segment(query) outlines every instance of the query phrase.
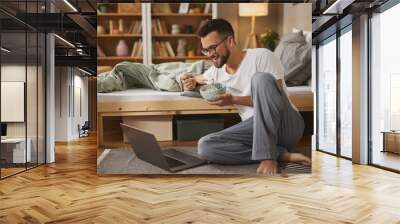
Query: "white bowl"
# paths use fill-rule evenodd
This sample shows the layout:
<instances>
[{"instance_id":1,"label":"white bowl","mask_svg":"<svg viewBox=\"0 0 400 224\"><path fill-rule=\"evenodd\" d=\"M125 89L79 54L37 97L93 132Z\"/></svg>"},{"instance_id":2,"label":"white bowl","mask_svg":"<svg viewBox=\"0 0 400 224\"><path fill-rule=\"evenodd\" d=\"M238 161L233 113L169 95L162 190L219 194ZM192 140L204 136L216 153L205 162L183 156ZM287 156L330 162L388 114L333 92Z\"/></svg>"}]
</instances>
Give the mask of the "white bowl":
<instances>
[{"instance_id":1,"label":"white bowl","mask_svg":"<svg viewBox=\"0 0 400 224\"><path fill-rule=\"evenodd\" d=\"M200 93L203 98L209 101L215 101L218 95L224 94L226 91L226 86L220 83L214 83L216 84L211 84L202 86L200 89Z\"/></svg>"}]
</instances>

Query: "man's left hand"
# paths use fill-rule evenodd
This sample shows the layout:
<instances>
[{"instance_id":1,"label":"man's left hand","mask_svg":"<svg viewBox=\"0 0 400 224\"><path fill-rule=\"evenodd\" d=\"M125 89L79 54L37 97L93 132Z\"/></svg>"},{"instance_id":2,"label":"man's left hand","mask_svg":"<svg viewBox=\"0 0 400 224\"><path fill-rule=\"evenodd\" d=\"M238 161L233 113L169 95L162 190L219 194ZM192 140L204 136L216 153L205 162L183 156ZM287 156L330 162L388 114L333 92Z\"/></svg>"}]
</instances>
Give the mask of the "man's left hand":
<instances>
[{"instance_id":1,"label":"man's left hand","mask_svg":"<svg viewBox=\"0 0 400 224\"><path fill-rule=\"evenodd\" d=\"M207 101L209 104L214 105L223 106L232 105L233 103L233 96L231 94L227 93L226 94L222 94L218 96L217 97L215 101Z\"/></svg>"}]
</instances>

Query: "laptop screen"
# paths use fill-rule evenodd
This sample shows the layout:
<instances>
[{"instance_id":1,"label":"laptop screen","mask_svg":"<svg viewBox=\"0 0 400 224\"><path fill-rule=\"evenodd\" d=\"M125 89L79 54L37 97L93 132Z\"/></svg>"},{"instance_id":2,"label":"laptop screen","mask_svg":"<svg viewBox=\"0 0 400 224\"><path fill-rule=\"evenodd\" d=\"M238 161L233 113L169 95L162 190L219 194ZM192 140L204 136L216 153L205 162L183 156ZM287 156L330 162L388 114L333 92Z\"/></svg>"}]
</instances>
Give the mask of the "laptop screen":
<instances>
[{"instance_id":1,"label":"laptop screen","mask_svg":"<svg viewBox=\"0 0 400 224\"><path fill-rule=\"evenodd\" d=\"M7 124L5 123L1 123L1 136L7 136Z\"/></svg>"}]
</instances>

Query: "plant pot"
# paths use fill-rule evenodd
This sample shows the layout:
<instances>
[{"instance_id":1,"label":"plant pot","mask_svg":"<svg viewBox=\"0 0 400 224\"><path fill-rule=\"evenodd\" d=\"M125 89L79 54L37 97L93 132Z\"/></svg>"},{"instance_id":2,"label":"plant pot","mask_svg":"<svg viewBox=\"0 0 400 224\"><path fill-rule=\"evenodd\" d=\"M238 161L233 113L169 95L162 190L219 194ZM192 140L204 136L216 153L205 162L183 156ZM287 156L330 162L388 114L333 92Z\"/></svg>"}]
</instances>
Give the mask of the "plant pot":
<instances>
[{"instance_id":1,"label":"plant pot","mask_svg":"<svg viewBox=\"0 0 400 224\"><path fill-rule=\"evenodd\" d=\"M107 13L108 9L108 6L98 6L98 8L99 12L103 13Z\"/></svg>"}]
</instances>

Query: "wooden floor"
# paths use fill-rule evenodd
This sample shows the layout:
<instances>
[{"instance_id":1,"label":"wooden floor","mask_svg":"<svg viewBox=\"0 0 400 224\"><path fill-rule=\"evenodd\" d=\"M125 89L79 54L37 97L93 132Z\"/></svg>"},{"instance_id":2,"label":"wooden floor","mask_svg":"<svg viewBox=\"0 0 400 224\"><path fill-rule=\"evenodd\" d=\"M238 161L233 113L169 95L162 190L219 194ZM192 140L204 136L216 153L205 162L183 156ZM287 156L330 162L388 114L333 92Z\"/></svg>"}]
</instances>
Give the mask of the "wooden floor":
<instances>
[{"instance_id":1,"label":"wooden floor","mask_svg":"<svg viewBox=\"0 0 400 224\"><path fill-rule=\"evenodd\" d=\"M350 161L340 159L318 152L313 153L313 175L292 175L287 178L258 176L236 177L196 176L170 177L101 176L96 175L96 143L94 137L68 144L58 144L56 152L57 163L40 167L0 181L0 223L175 223L320 223L400 223L400 175L368 166L352 165Z\"/></svg>"}]
</instances>

